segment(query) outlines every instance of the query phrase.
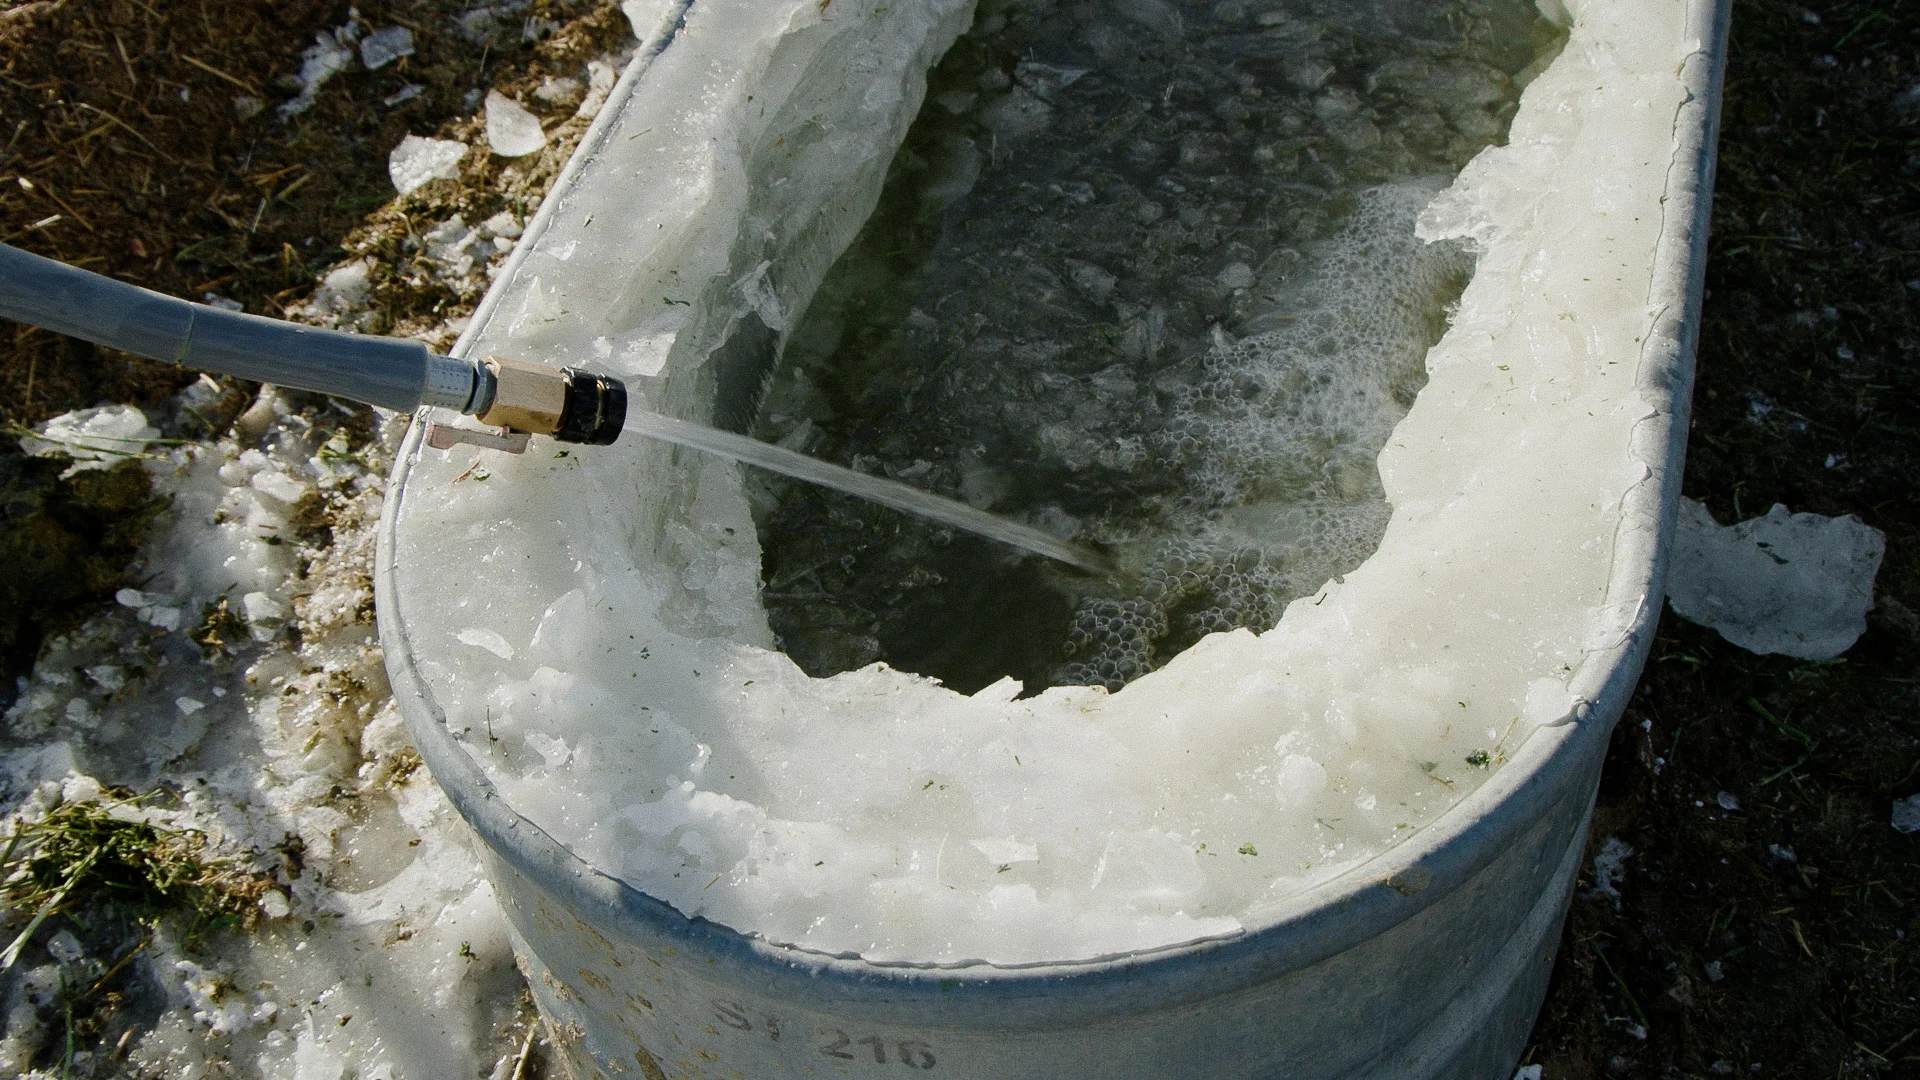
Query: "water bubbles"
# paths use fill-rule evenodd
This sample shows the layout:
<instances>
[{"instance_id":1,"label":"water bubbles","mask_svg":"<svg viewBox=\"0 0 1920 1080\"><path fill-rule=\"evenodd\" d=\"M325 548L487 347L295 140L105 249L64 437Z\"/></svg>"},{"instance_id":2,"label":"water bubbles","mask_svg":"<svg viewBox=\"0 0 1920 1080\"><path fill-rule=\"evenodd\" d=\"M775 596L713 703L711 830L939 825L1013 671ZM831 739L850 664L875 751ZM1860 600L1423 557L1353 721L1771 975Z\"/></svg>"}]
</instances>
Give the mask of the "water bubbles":
<instances>
[{"instance_id":1,"label":"water bubbles","mask_svg":"<svg viewBox=\"0 0 1920 1080\"><path fill-rule=\"evenodd\" d=\"M805 423L823 456L870 455L893 472L925 462L924 485L1055 532L1069 520L1078 539L1104 544L1126 564L1127 581L1096 582L1008 564L963 541L937 549L914 522L876 534L833 526L832 496L783 487L759 521L768 582L826 560L815 590L769 598L769 620L793 656L818 656L809 635L861 632L889 663L970 691L1012 674L1032 692L1050 684L1125 685L1212 632L1273 626L1286 604L1363 562L1389 518L1373 460L1425 381L1422 361L1469 269L1461 250L1417 241L1412 224L1439 184L1474 152L1457 135L1511 106L1511 88L1468 47L1442 58L1394 33L1373 34L1345 16L1264 23L1225 7L1187 14L1186 32L1254 35L1232 48L1171 43L1138 49L1139 21L1098 5L979 29L930 78L928 100L866 231L826 280L788 346L758 434L776 440ZM960 143L979 150L964 191L949 192L939 164ZM1421 94L1439 136L1409 140L1394 117ZM942 585L906 584L920 566L937 567Z\"/></svg>"}]
</instances>

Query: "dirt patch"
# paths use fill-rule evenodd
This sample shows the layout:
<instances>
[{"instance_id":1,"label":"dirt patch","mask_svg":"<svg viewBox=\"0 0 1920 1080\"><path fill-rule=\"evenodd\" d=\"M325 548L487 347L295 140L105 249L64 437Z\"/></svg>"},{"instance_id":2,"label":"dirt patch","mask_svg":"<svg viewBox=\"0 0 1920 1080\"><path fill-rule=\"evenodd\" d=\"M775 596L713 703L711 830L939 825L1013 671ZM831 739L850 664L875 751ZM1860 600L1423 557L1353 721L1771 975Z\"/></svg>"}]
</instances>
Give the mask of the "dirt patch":
<instances>
[{"instance_id":1,"label":"dirt patch","mask_svg":"<svg viewBox=\"0 0 1920 1080\"><path fill-rule=\"evenodd\" d=\"M460 182L438 181L439 195L515 167L488 155L475 114L483 92L494 88L517 98L556 128L585 128L570 105L552 105L531 94L548 77L580 79L586 62L631 38L619 9L583 0L540 0L487 7L458 0L358 3L358 20L340 0L227 3L210 0L152 5L136 0L55 0L6 6L0 19L0 240L169 294L200 300L212 293L260 314L285 315L312 291L317 275L353 253L342 243L369 213L394 199L387 156L407 133L462 139L471 145ZM0 426L31 425L59 412L109 401L151 405L195 376L177 369L9 323L13 347L0 369ZM353 57L297 113L297 80L319 33ZM411 32L413 53L370 70L360 58L358 36L395 26ZM392 319L365 328L389 330Z\"/></svg>"},{"instance_id":2,"label":"dirt patch","mask_svg":"<svg viewBox=\"0 0 1920 1080\"><path fill-rule=\"evenodd\" d=\"M1914 479L1920 463L1920 125L1920 10L1909 3L1801 4L1748 0L1735 6L1704 325L1685 491L1726 523L1763 514L1772 503L1828 514L1856 513L1889 535L1869 632L1842 660L1821 665L1749 654L1667 613L1643 681L1615 735L1603 782L1583 889L1593 886L1592 862L1610 838L1630 846L1618 895L1576 901L1530 1056L1554 1080L1618 1077L1826 1077L1920 1075L1919 955L1920 839L1890 828L1891 801L1920 791L1920 565Z\"/></svg>"}]
</instances>

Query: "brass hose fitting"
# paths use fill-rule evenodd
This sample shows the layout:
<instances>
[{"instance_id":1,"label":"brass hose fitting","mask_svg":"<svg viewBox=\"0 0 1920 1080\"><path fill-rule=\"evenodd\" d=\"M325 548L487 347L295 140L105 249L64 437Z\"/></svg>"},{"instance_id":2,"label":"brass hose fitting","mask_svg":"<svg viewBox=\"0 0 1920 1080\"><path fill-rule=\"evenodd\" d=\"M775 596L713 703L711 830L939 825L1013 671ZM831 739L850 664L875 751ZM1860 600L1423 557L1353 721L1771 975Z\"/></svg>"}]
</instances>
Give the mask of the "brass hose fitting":
<instances>
[{"instance_id":1,"label":"brass hose fitting","mask_svg":"<svg viewBox=\"0 0 1920 1080\"><path fill-rule=\"evenodd\" d=\"M612 444L624 425L626 413L626 389L619 380L572 368L561 368L491 355L483 362L490 386L484 389L473 415L484 423L518 431L550 435L561 441L599 445Z\"/></svg>"}]
</instances>

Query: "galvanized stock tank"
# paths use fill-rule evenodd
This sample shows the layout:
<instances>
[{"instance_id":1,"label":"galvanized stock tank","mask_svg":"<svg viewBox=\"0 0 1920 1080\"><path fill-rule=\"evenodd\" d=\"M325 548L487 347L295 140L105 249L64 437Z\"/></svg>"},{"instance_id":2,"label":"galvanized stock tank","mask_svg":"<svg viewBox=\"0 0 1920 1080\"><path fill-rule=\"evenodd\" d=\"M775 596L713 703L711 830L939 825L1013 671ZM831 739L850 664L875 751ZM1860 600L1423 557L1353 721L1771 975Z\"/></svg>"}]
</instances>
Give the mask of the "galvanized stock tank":
<instances>
[{"instance_id":1,"label":"galvanized stock tank","mask_svg":"<svg viewBox=\"0 0 1920 1080\"><path fill-rule=\"evenodd\" d=\"M505 803L448 728L443 708L419 667L421 628L406 605L408 481L421 451L421 423L407 435L389 491L379 550L377 613L394 692L426 765L483 842L485 862L560 1058L573 1077L746 1078L907 1075L917 1072L989 1080L1092 1078L1253 1077L1495 1080L1511 1073L1539 1008L1581 858L1604 751L1643 666L1658 614L1680 481L1702 285L1729 0L1686 0L1686 40L1673 43L1685 100L1648 121L1672 127L1672 142L1637 390L1653 411L1633 429L1633 450L1647 474L1626 496L1606 600L1625 611L1626 633L1592 644L1570 685L1580 704L1563 721L1538 728L1481 788L1385 856L1248 919L1244 935L1097 962L935 969L873 964L774 946L678 911L585 863ZM633 63L462 342L462 351L483 349L507 319L499 299L572 191L616 179L596 173L596 149L647 103L649 68L674 49L684 5L660 4L661 28Z\"/></svg>"}]
</instances>

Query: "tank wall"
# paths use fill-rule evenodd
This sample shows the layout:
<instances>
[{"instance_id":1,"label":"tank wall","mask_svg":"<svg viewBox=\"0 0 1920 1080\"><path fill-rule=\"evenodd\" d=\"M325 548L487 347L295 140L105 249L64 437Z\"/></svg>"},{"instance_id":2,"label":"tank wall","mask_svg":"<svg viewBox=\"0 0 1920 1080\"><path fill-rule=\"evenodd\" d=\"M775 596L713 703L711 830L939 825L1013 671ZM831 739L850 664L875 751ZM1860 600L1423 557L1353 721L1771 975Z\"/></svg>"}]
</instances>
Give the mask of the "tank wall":
<instances>
[{"instance_id":1,"label":"tank wall","mask_svg":"<svg viewBox=\"0 0 1920 1080\"><path fill-rule=\"evenodd\" d=\"M650 1075L647 1061L670 1077L862 1076L909 1070L1002 1080L1190 1076L1231 1080L1289 1076L1372 1080L1493 1076L1518 1056L1540 1001L1584 841L1605 740L1587 739L1556 763L1559 783L1545 795L1531 825L1461 886L1391 929L1323 960L1221 996L1178 995L1143 1013L1131 986L1111 993L1112 1014L1098 1017L1101 1002L1067 1001L1044 985L1027 987L1026 1022L1017 1030L981 1028L964 1008L925 1005L923 1024L874 1019L874 1008L837 973L802 975L811 958L796 954L792 976L742 984L729 978L733 966L682 939L651 933L614 912L594 913L495 856L488 867L557 1043L577 1076ZM1161 965L1140 966L1139 980L1174 985ZM957 970L948 984L957 993L979 976ZM1417 873L1400 885L1412 897L1422 889ZM1257 952L1258 942L1238 942L1228 948Z\"/></svg>"}]
</instances>

